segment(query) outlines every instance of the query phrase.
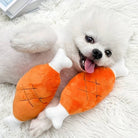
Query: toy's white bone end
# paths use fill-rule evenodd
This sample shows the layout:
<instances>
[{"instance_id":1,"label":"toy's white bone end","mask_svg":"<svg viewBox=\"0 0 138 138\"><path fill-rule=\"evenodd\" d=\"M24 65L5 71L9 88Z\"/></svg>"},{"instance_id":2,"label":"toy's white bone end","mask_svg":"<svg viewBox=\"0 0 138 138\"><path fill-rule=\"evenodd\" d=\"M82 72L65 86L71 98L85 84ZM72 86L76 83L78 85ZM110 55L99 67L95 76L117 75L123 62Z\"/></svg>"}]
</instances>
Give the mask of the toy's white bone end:
<instances>
[{"instance_id":1,"label":"toy's white bone end","mask_svg":"<svg viewBox=\"0 0 138 138\"><path fill-rule=\"evenodd\" d=\"M47 117L51 120L53 125L55 129L60 129L62 126L62 124L64 120L68 115L69 117L69 114L64 107L60 104L57 105L59 106L54 107L50 107L46 109L45 113Z\"/></svg>"},{"instance_id":2,"label":"toy's white bone end","mask_svg":"<svg viewBox=\"0 0 138 138\"><path fill-rule=\"evenodd\" d=\"M12 115L10 116L9 116L4 119L4 123L9 126L9 127L14 129L20 126L22 122L23 124L23 122L18 120Z\"/></svg>"},{"instance_id":3,"label":"toy's white bone end","mask_svg":"<svg viewBox=\"0 0 138 138\"><path fill-rule=\"evenodd\" d=\"M61 70L65 68L70 68L72 66L72 62L66 55L66 54L64 50L60 48L53 59L49 64L53 69L60 73Z\"/></svg>"}]
</instances>

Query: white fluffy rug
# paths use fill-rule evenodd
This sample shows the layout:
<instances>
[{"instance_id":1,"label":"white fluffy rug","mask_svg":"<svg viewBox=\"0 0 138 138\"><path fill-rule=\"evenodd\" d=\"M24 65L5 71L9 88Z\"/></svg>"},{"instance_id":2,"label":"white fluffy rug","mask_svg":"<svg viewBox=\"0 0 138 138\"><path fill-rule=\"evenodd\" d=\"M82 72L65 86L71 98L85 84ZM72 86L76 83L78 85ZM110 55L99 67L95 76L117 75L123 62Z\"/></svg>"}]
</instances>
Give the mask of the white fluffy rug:
<instances>
[{"instance_id":1,"label":"white fluffy rug","mask_svg":"<svg viewBox=\"0 0 138 138\"><path fill-rule=\"evenodd\" d=\"M82 114L72 116L65 120L63 127L58 131L53 128L48 131L41 136L41 138L138 138L138 0L77 0L46 0L41 7L41 10L37 12L28 14L16 19L12 21L7 18L0 11L0 27L8 27L10 28L16 25L21 25L25 24L29 22L44 22L48 21L54 27L61 25L65 25L73 14L79 10L87 8L91 4L98 5L104 7L111 8L120 13L125 15L129 17L132 22L132 26L134 29L134 35L131 41L130 47L127 56L126 60L126 64L130 72L128 76L117 79L115 87L112 93L108 97L92 110ZM2 138L30 138L28 131L30 121L23 124L20 130L10 131L3 123L2 119L7 116L11 113L12 105L12 101L14 94L15 86L2 84L0 87L0 134Z\"/></svg>"}]
</instances>

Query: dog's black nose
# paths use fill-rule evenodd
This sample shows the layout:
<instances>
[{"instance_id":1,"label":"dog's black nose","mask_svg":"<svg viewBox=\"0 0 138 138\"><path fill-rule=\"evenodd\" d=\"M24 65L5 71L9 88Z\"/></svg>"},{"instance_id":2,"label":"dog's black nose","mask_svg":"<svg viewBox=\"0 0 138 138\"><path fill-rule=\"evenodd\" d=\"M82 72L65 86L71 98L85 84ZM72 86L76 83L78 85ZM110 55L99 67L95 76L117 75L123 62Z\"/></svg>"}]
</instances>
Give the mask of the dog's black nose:
<instances>
[{"instance_id":1,"label":"dog's black nose","mask_svg":"<svg viewBox=\"0 0 138 138\"><path fill-rule=\"evenodd\" d=\"M98 59L102 58L102 52L101 51L97 49L93 49L92 52L92 56L94 59Z\"/></svg>"}]
</instances>

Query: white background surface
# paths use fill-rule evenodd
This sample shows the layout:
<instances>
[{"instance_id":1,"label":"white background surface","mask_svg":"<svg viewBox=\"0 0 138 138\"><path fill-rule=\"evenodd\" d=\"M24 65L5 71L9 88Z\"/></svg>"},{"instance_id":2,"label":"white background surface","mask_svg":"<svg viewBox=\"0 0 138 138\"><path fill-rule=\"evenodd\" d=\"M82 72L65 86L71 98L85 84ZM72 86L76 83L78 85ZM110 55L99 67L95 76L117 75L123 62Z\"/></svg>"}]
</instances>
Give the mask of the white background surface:
<instances>
[{"instance_id":1,"label":"white background surface","mask_svg":"<svg viewBox=\"0 0 138 138\"><path fill-rule=\"evenodd\" d=\"M0 11L0 27L9 27L9 29L17 25L21 25L25 24L29 22L44 22L48 21L54 27L61 25L65 25L72 16L78 11L82 9L86 8L91 4L98 5L102 7L112 8L119 13L129 17L132 22L132 26L134 29L134 35L131 41L126 60L126 64L130 72L128 76L117 79L115 87L108 97L92 110L85 113L73 116L65 120L63 127L58 131L52 128L47 132L42 135L41 138L137 138L138 136L138 0L47 0L42 6L40 11L28 14L16 19L11 21L5 16ZM15 87L11 85L6 85L2 84L0 87L0 135L2 135L2 138L30 138L28 133L29 121L22 125L21 129L13 131L9 130L3 123L2 119L10 114L12 109L12 101L14 94Z\"/></svg>"}]
</instances>

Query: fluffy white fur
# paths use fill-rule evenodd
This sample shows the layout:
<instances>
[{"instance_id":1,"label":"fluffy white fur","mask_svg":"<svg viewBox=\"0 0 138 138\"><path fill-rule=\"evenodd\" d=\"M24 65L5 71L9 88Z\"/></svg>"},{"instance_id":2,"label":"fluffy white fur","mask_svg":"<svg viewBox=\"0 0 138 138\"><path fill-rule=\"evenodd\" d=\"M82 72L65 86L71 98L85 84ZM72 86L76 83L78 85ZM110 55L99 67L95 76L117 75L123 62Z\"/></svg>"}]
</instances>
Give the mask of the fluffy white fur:
<instances>
[{"instance_id":1,"label":"fluffy white fur","mask_svg":"<svg viewBox=\"0 0 138 138\"><path fill-rule=\"evenodd\" d=\"M113 55L110 59L105 56L99 61L96 63L99 65L103 65L110 66L114 64L123 57L127 47L128 47L128 41L130 37L130 32L129 34L128 28L118 14L117 16L112 12L108 12L102 9L98 10L93 9L89 9L84 12L71 21L65 30L58 32L54 33L51 29L50 33L47 34L46 29L49 33L49 28L44 24L43 29L38 24L28 28L24 32L24 28L20 30L20 34L16 35L16 31L9 31L1 30L1 34L7 33L6 37L1 39L1 48L0 46L1 53L0 66L1 66L0 70L1 82L7 82L16 83L17 81L28 69L37 64L49 62L55 53L58 47L64 47L69 57L73 60L74 64L73 68L70 70L66 70L62 73L62 77L67 79L62 81L63 83L60 88L59 93L66 84L70 78L75 75L77 71L80 71L79 58L78 52L75 47L77 45L83 53L85 55L89 57L91 52L94 47L98 47L103 53L103 49L108 47L112 48ZM42 112L35 121L34 119L31 124L31 130L32 134L37 135L41 134L40 130L46 130L41 127L48 129L52 124L45 117ZM84 38L84 32L94 36L96 39L96 43L93 45L87 44ZM39 33L34 33L35 32L39 32L41 29L45 37L40 37ZM10 39L12 44L12 49L10 46ZM23 52L16 52L13 48L17 50ZM12 30L19 30L18 26L17 28ZM9 43L7 40L7 35L9 39ZM34 30L32 35L32 29L36 29ZM23 42L21 38L25 38ZM31 45L27 42L30 41ZM57 35L57 41L55 40ZM38 44L40 48L38 50ZM40 53L40 52L45 51L46 52ZM11 55L9 59L8 55ZM102 14L97 14L100 12ZM39 53L35 53L38 51ZM94 18L94 23L93 21Z\"/></svg>"},{"instance_id":2,"label":"fluffy white fur","mask_svg":"<svg viewBox=\"0 0 138 138\"><path fill-rule=\"evenodd\" d=\"M16 28L13 34L9 34L9 40L3 41L2 45L0 46L5 54L2 57L0 61L1 68L0 73L1 79L1 83L4 82L14 83L16 84L20 77L28 70L35 65L40 64L48 63L55 54L55 53L60 47L65 50L69 58L73 61L73 65L72 69L63 70L63 75L61 74L62 80L60 89L57 92L58 96L62 90L68 82L76 73L80 71L85 71L81 68L80 61L79 50L86 57L93 60L98 66L105 66L112 67L123 59L127 50L131 34L129 27L120 15L113 11L94 6L79 13L73 18L71 20L67 26L61 30L55 32L49 27L44 24L38 24L28 25L21 28L23 29ZM95 48L101 51L103 55L101 59L96 59L98 60L93 59L92 52ZM122 69L121 73L124 73L117 76L122 76L125 74L127 74L125 66L123 68L117 66L116 71ZM94 38L95 43L89 43L85 38L86 34L87 35ZM112 53L111 57L109 57L104 53L108 48ZM12 57L5 59L8 55L12 55ZM6 45L4 44L8 41L10 42ZM46 123L47 126L52 125L50 124ZM3 34L5 36L8 34ZM12 68L15 66L17 68ZM4 32L8 33L8 31ZM41 122L39 125L41 126Z\"/></svg>"},{"instance_id":3,"label":"fluffy white fur","mask_svg":"<svg viewBox=\"0 0 138 138\"><path fill-rule=\"evenodd\" d=\"M99 66L106 66L111 67L120 60L124 58L129 42L131 34L130 30L128 25L119 14L116 13L111 10L107 10L99 7L93 6L93 7L83 11L77 14L69 23L66 27L54 32L48 25L39 23L35 24L29 24L20 28L15 28L11 31L3 29L0 30L0 34L3 34L1 39L0 50L1 57L0 62L0 83L9 82L7 83L12 83L16 84L23 74L35 65L47 63L51 60L58 48L63 48L66 52L68 57L73 60L74 66L68 70L71 74L67 74L67 70L65 70L61 76L64 80L65 84L63 85L61 82L62 89L70 79L79 71L83 71L80 65L80 58L78 48L82 54L92 60L92 50L96 48L102 52L102 58L98 60L94 60L95 64ZM86 34L93 37L95 42L94 44L88 43L85 39ZM112 51L111 57L107 57L105 53L106 48ZM10 55L10 58L7 56ZM61 88L59 91L61 92Z\"/></svg>"}]
</instances>

